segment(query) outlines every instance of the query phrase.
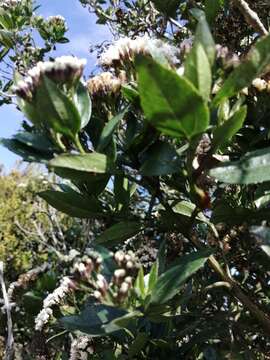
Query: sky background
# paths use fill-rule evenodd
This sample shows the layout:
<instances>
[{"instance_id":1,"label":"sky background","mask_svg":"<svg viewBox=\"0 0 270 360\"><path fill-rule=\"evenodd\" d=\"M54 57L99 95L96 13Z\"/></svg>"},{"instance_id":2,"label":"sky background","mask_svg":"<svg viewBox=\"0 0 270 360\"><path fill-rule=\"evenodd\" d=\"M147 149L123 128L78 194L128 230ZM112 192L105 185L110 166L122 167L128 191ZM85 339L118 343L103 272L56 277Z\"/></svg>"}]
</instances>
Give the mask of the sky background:
<instances>
[{"instance_id":1,"label":"sky background","mask_svg":"<svg viewBox=\"0 0 270 360\"><path fill-rule=\"evenodd\" d=\"M85 76L95 69L97 62L95 55L89 53L89 46L95 44L103 42L105 40L110 40L111 35L108 29L104 26L96 24L96 19L94 15L89 13L87 9L83 7L78 0L37 0L37 3L42 6L36 12L46 17L56 15L61 15L65 17L69 30L65 36L70 39L70 43L57 45L57 51L53 52L54 56L65 55L74 55L88 59L87 60L87 66ZM10 105L0 107L0 138L9 138L19 130L21 122L23 118L21 113L12 106ZM11 169L19 159L18 157L0 145L0 164L3 164L7 171Z\"/></svg>"}]
</instances>

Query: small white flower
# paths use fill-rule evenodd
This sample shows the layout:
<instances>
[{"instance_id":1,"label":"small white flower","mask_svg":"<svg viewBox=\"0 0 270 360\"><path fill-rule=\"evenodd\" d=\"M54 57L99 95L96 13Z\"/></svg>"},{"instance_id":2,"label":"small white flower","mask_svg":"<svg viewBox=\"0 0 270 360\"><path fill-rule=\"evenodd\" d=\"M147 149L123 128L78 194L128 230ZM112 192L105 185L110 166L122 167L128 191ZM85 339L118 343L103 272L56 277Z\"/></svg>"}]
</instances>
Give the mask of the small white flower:
<instances>
[{"instance_id":1,"label":"small white flower","mask_svg":"<svg viewBox=\"0 0 270 360\"><path fill-rule=\"evenodd\" d=\"M67 277L64 277L61 281L60 286L53 291L54 292L50 294L44 299L43 304L43 308L39 314L37 316L35 320L36 326L36 330L42 330L42 329L47 322L48 322L50 317L53 313L51 307L60 304L67 294L71 292L74 287L74 284L72 280Z\"/></svg>"},{"instance_id":2,"label":"small white flower","mask_svg":"<svg viewBox=\"0 0 270 360\"><path fill-rule=\"evenodd\" d=\"M70 354L69 360L86 360L88 359L88 355L92 355L94 351L92 345L92 340L86 336L82 336L77 339L73 340L71 345Z\"/></svg>"}]
</instances>

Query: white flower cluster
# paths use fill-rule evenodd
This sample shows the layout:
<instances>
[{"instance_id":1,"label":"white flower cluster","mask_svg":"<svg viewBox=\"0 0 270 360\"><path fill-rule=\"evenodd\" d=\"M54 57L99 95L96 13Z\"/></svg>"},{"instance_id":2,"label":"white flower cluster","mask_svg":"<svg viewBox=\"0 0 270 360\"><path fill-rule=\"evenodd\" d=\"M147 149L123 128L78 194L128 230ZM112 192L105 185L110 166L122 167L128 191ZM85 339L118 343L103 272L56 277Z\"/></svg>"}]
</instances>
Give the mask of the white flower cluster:
<instances>
[{"instance_id":1,"label":"white flower cluster","mask_svg":"<svg viewBox=\"0 0 270 360\"><path fill-rule=\"evenodd\" d=\"M42 331L43 327L48 323L53 314L53 312L51 308L45 308L40 311L40 312L37 316L35 320L35 330L40 331Z\"/></svg>"},{"instance_id":2,"label":"white flower cluster","mask_svg":"<svg viewBox=\"0 0 270 360\"><path fill-rule=\"evenodd\" d=\"M56 16L49 16L47 19L48 22L65 22L65 18L63 16L59 15L54 15Z\"/></svg>"},{"instance_id":3,"label":"white flower cluster","mask_svg":"<svg viewBox=\"0 0 270 360\"><path fill-rule=\"evenodd\" d=\"M0 7L6 8L6 9L15 7L17 5L22 1L20 0L0 0Z\"/></svg>"},{"instance_id":4,"label":"white flower cluster","mask_svg":"<svg viewBox=\"0 0 270 360\"><path fill-rule=\"evenodd\" d=\"M84 68L86 64L86 60L71 56L63 56L55 59L55 61L50 61L40 62L33 68L29 70L25 79L18 82L16 86L13 87L13 92L18 96L28 101L31 101L36 89L40 84L42 80L42 76L44 75L56 82L72 82L78 80L82 75Z\"/></svg>"},{"instance_id":5,"label":"white flower cluster","mask_svg":"<svg viewBox=\"0 0 270 360\"><path fill-rule=\"evenodd\" d=\"M150 39L147 35L133 39L125 37L118 40L113 44L102 54L100 59L100 63L103 67L108 68L118 66L119 64L123 64L127 61L133 61L135 56L139 54L150 55L157 53L165 58L171 64L175 64L179 63L178 57L180 50L168 44L161 40L157 39Z\"/></svg>"},{"instance_id":6,"label":"white flower cluster","mask_svg":"<svg viewBox=\"0 0 270 360\"><path fill-rule=\"evenodd\" d=\"M37 331L41 331L45 325L49 320L53 313L52 309L51 308L56 305L59 305L66 296L68 294L74 289L76 285L74 283L70 278L66 277L64 277L61 281L60 286L53 291L54 292L50 294L44 299L43 304L43 308L39 314L37 316L35 320L35 328Z\"/></svg>"},{"instance_id":7,"label":"white flower cluster","mask_svg":"<svg viewBox=\"0 0 270 360\"><path fill-rule=\"evenodd\" d=\"M55 15L57 16L49 16L47 19L48 24L56 27L59 28L67 30L68 29L67 26L66 21L64 17L60 15Z\"/></svg>"},{"instance_id":8,"label":"white flower cluster","mask_svg":"<svg viewBox=\"0 0 270 360\"><path fill-rule=\"evenodd\" d=\"M117 78L109 72L105 72L93 77L88 80L87 84L88 90L92 97L99 96L103 96L116 94L120 93L121 85L126 82L126 78L124 73L122 71L120 74Z\"/></svg>"},{"instance_id":9,"label":"white flower cluster","mask_svg":"<svg viewBox=\"0 0 270 360\"><path fill-rule=\"evenodd\" d=\"M88 355L92 355L94 352L91 339L86 336L82 336L72 341L70 352L70 356L69 360L86 360L88 359Z\"/></svg>"}]
</instances>

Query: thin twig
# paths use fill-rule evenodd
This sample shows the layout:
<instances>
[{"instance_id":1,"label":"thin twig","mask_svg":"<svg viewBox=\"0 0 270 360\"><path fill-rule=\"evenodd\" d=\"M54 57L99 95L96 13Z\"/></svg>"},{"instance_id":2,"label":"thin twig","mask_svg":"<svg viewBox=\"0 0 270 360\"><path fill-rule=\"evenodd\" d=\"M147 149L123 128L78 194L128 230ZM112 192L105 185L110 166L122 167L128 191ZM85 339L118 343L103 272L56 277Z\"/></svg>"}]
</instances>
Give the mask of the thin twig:
<instances>
[{"instance_id":1,"label":"thin twig","mask_svg":"<svg viewBox=\"0 0 270 360\"><path fill-rule=\"evenodd\" d=\"M169 18L170 22L180 29L183 29L183 24L182 26L179 22L172 18Z\"/></svg>"},{"instance_id":2,"label":"thin twig","mask_svg":"<svg viewBox=\"0 0 270 360\"><path fill-rule=\"evenodd\" d=\"M246 1L242 0L232 0L232 2L240 11L245 18L246 21L249 25L253 27L256 32L263 36L268 34L268 32L266 28L265 28L258 15L255 11L251 9Z\"/></svg>"},{"instance_id":3,"label":"thin twig","mask_svg":"<svg viewBox=\"0 0 270 360\"><path fill-rule=\"evenodd\" d=\"M6 346L5 351L5 355L4 360L11 360L13 359L14 351L14 342L13 329L11 313L11 306L7 292L4 280L4 265L2 261L0 263L0 282L2 290L3 297L4 303L4 309L6 310L7 320L7 329L8 333Z\"/></svg>"},{"instance_id":4,"label":"thin twig","mask_svg":"<svg viewBox=\"0 0 270 360\"><path fill-rule=\"evenodd\" d=\"M231 287L231 286L228 282L224 281L219 281L217 282L216 282L206 287L204 290L206 292L210 290L222 287L228 288L230 291Z\"/></svg>"}]
</instances>

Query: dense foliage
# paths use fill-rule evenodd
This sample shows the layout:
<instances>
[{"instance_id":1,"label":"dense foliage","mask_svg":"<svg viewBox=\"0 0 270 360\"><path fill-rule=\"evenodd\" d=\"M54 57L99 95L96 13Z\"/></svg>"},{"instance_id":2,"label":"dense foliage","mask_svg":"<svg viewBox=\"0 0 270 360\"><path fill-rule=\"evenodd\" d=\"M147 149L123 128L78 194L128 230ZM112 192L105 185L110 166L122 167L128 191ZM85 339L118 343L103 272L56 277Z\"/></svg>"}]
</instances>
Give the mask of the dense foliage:
<instances>
[{"instance_id":1,"label":"dense foliage","mask_svg":"<svg viewBox=\"0 0 270 360\"><path fill-rule=\"evenodd\" d=\"M268 35L269 5L263 1L254 2L236 1L158 1L121 1L81 0L82 4L97 15L98 23L109 25L116 40L99 54L100 73L85 82L82 78L86 60L67 56L40 62L34 57L22 68L17 63L11 92L16 95L18 106L27 120L23 125L23 130L12 138L3 140L4 145L21 156L24 161L42 163L57 176L57 186L42 188L38 195L54 208L70 217L64 217L68 228L77 228L83 241L78 243L65 232L61 238L64 254L56 261L57 252L49 255L37 268L9 286L7 300L16 302L16 291L27 291L28 297L35 305L22 307L14 316L15 347L11 335L11 323L7 322L6 359L12 359L14 354L27 359L214 359L267 359L270 353L269 278L269 201L270 197L269 96L270 35ZM9 5L1 17L13 16L14 10L32 1L3 1ZM57 40L54 28L46 41L63 42L64 31ZM16 311L7 304L3 290L4 306L8 319ZM30 318L22 335L20 315ZM0 20L5 31L16 31L16 23L6 25ZM33 15L30 10L30 20L24 23L31 31ZM228 29L234 25L240 31L236 34ZM2 42L4 48L9 49L9 45ZM45 231L45 240L51 236Z\"/></svg>"}]
</instances>

